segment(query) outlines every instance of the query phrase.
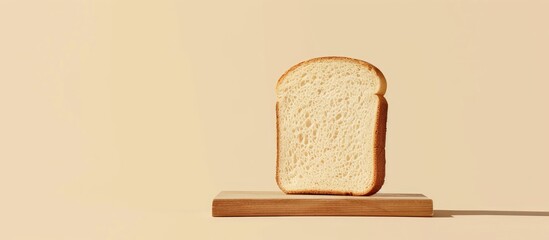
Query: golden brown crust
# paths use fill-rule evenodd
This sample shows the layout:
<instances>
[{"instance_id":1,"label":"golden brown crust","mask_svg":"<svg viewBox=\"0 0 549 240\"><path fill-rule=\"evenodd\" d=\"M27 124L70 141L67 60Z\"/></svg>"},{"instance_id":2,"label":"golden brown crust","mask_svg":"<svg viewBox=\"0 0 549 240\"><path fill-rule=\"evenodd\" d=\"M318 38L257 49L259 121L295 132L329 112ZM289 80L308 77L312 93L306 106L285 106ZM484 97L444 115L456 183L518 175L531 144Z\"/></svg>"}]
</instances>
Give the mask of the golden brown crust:
<instances>
[{"instance_id":1,"label":"golden brown crust","mask_svg":"<svg viewBox=\"0 0 549 240\"><path fill-rule=\"evenodd\" d=\"M277 131L276 138L277 151L276 160L276 180L277 184L282 191L286 193L288 193L283 187L280 181L279 174L279 166L280 148L279 139L280 134L279 129L279 106L277 101L275 106L276 110L276 133Z\"/></svg>"},{"instance_id":2,"label":"golden brown crust","mask_svg":"<svg viewBox=\"0 0 549 240\"><path fill-rule=\"evenodd\" d=\"M316 61L331 60L345 60L359 63L365 66L370 70L374 70L382 82L381 85L382 89L380 89L376 95L379 99L380 102L378 106L374 138L374 161L373 182L370 187L363 192L348 192L333 190L316 190L312 189L294 190L288 190L283 187L280 180L280 171L279 167L280 147L279 104L277 99L276 106L276 116L277 146L276 169L276 180L277 184L282 191L288 194L318 194L341 195L372 195L379 191L384 183L385 175L385 147L388 104L386 100L383 96L386 86L385 78L381 71L374 66L367 62L361 60L345 57L329 56L327 57L323 57L315 58L296 64L284 73L277 82L276 89L279 86L288 73L294 70L304 64Z\"/></svg>"},{"instance_id":3,"label":"golden brown crust","mask_svg":"<svg viewBox=\"0 0 549 240\"><path fill-rule=\"evenodd\" d=\"M374 194L379 191L384 183L386 162L385 157L386 128L388 108L388 104L385 98L382 96L377 95L380 101L379 106L377 110L376 128L374 136L374 176L374 181L371 188L363 195L370 195Z\"/></svg>"},{"instance_id":4,"label":"golden brown crust","mask_svg":"<svg viewBox=\"0 0 549 240\"><path fill-rule=\"evenodd\" d=\"M323 57L319 57L303 61L293 66L284 73L278 80L275 89L278 88L288 73L294 70L302 65L313 62L329 60L341 60L358 63L366 67L371 70L375 71L379 78L382 83L380 84L382 88L382 90L381 88L377 94L378 95L384 95L386 86L386 81L384 76L380 70L378 68L371 64L365 61L357 59L347 57L337 56L327 56Z\"/></svg>"}]
</instances>

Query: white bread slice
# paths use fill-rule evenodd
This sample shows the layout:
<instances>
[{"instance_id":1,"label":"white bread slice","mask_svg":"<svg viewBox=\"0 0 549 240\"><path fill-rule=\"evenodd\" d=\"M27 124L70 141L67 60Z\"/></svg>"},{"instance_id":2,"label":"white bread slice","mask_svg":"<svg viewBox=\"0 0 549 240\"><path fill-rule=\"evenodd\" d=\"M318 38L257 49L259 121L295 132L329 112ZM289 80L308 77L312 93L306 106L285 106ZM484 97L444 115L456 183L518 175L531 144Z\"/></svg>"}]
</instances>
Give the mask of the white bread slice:
<instances>
[{"instance_id":1,"label":"white bread slice","mask_svg":"<svg viewBox=\"0 0 549 240\"><path fill-rule=\"evenodd\" d=\"M385 140L388 103L383 96L386 89L386 82L384 76L375 66L360 60L343 57L321 57L302 62L294 66L281 76L276 86L277 150L276 180L279 187L284 193L366 195L375 194L384 183L385 171Z\"/></svg>"}]
</instances>

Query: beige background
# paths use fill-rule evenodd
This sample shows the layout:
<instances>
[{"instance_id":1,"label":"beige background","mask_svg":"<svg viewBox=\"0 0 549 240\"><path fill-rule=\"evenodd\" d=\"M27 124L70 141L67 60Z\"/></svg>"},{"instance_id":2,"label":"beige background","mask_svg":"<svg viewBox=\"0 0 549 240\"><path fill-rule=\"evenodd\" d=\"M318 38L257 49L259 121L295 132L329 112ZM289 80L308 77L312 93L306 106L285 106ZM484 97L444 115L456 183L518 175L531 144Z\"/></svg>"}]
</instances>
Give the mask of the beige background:
<instances>
[{"instance_id":1,"label":"beige background","mask_svg":"<svg viewBox=\"0 0 549 240\"><path fill-rule=\"evenodd\" d=\"M302 237L321 239L378 237L392 239L458 239L483 237L502 239L547 239L549 235L549 161L549 88L547 65L549 53L548 1L121 1L20 1L0 0L0 239L187 239L191 236L207 239L276 239ZM382 69L388 81L389 114L387 140L387 177L382 192L423 193L434 199L437 210L476 210L471 212L439 211L436 218L362 218L354 217L210 218L211 199L221 190L278 190L275 181L275 82L286 69L303 60L324 55L341 55L367 60Z\"/></svg>"}]
</instances>

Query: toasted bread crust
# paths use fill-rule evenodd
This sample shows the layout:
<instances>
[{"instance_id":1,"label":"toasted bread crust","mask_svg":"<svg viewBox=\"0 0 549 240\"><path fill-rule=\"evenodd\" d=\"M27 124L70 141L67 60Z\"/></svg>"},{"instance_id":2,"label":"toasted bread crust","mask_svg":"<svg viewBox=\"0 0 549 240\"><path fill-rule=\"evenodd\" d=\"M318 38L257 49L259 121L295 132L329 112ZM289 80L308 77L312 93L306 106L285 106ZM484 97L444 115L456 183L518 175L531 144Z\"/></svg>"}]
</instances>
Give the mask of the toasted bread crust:
<instances>
[{"instance_id":1,"label":"toasted bread crust","mask_svg":"<svg viewBox=\"0 0 549 240\"><path fill-rule=\"evenodd\" d=\"M276 181L279 188L284 192L288 194L319 194L342 195L355 195L359 196L366 195L372 195L379 191L384 183L385 175L385 164L386 166L385 155L386 127L388 107L388 104L386 100L383 96L385 92L386 88L385 78L380 70L374 66L364 61L346 57L342 57L330 56L311 59L300 63L292 67L281 76L277 82L276 89L282 82L288 73L294 70L303 64L315 61L332 60L345 60L359 63L376 72L382 83L381 82L382 89L379 89L376 95L380 101L377 109L375 129L373 142L374 146L374 159L373 163L374 167L373 176L373 183L369 188L362 192L350 192L334 190L317 190L313 189L293 190L288 190L283 187L280 180L280 169L279 165L280 151L280 127L279 104L277 99L275 108L276 110L277 152L276 161Z\"/></svg>"}]
</instances>

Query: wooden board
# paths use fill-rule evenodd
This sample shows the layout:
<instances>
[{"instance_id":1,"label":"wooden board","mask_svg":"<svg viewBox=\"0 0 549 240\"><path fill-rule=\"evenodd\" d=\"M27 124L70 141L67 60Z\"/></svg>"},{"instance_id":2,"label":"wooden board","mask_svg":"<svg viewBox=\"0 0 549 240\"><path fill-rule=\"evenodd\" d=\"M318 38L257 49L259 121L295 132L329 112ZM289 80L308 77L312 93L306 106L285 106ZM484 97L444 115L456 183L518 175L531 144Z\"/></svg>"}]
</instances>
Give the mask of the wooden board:
<instances>
[{"instance_id":1,"label":"wooden board","mask_svg":"<svg viewBox=\"0 0 549 240\"><path fill-rule=\"evenodd\" d=\"M223 191L218 194L213 201L212 206L212 215L215 217L226 217L231 216L235 217L254 216L402 216L429 217L433 215L433 204L432 200L421 194L408 194L380 193L370 196L349 196L327 195L306 195L288 194L278 191Z\"/></svg>"}]
</instances>

